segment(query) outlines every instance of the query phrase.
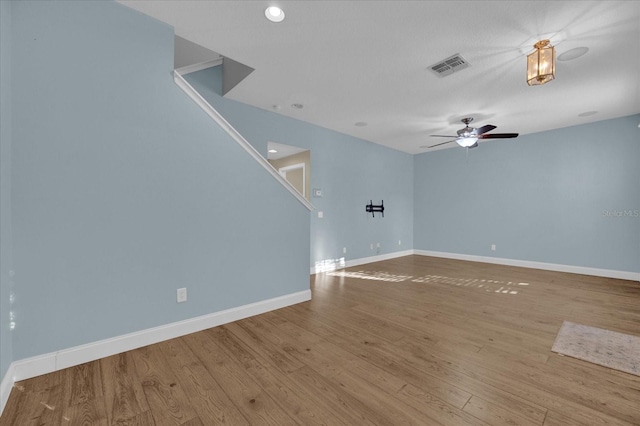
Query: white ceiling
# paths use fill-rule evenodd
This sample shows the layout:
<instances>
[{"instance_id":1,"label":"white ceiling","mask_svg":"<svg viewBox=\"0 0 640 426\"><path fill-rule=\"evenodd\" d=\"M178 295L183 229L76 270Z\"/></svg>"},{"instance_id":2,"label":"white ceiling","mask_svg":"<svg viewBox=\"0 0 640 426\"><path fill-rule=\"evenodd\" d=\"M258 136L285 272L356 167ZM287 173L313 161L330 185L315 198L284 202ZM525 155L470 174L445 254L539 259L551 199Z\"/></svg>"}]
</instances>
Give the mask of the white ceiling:
<instances>
[{"instance_id":1,"label":"white ceiling","mask_svg":"<svg viewBox=\"0 0 640 426\"><path fill-rule=\"evenodd\" d=\"M120 0L124 4L174 26L176 35L254 68L254 72L228 93L226 97L410 153L426 152L423 146L443 141L428 134L452 134L463 126L459 118L472 115L476 127L491 123L499 127L493 132L517 132L525 134L640 113L640 1L257 1L140 1ZM555 80L543 86L529 87L526 83L526 57L535 41L549 37L558 55L577 47L588 47L588 54L571 61L558 61ZM461 54L472 66L447 77L436 77L428 67L456 53ZM287 18L282 23L270 23L264 16L265 7L276 4L284 9ZM304 104L302 109L290 108L293 103ZM367 122L367 126L355 126L355 122ZM591 111L598 112L587 116L579 115ZM454 142L443 147L456 147Z\"/></svg>"}]
</instances>

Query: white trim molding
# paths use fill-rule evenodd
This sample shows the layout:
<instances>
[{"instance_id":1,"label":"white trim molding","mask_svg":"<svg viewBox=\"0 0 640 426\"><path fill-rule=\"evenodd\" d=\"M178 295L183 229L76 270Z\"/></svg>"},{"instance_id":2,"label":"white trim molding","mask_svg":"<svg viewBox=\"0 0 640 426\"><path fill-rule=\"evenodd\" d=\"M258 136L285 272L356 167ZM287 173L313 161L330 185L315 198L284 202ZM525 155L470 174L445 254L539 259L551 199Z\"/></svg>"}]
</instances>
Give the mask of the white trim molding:
<instances>
[{"instance_id":1,"label":"white trim molding","mask_svg":"<svg viewBox=\"0 0 640 426\"><path fill-rule=\"evenodd\" d=\"M207 102L183 77L176 69L174 72L174 80L177 85L209 116L244 149L266 170L290 192L301 203L310 211L314 211L314 206L305 198L285 179L278 172L250 143Z\"/></svg>"},{"instance_id":2,"label":"white trim molding","mask_svg":"<svg viewBox=\"0 0 640 426\"><path fill-rule=\"evenodd\" d=\"M304 163L300 163L278 168L278 172L288 181L286 177L287 172L294 170L302 169L302 194L305 199L307 195L306 192L306 164Z\"/></svg>"},{"instance_id":3,"label":"white trim molding","mask_svg":"<svg viewBox=\"0 0 640 426\"><path fill-rule=\"evenodd\" d=\"M414 250L407 250L403 251L379 255L363 258L348 260L343 258L335 259L330 259L316 262L316 264L310 268L310 275L326 272L372 263L406 256L414 254Z\"/></svg>"},{"instance_id":4,"label":"white trim molding","mask_svg":"<svg viewBox=\"0 0 640 426\"><path fill-rule=\"evenodd\" d=\"M615 270L576 266L541 262L511 259L452 253L423 250L414 250L414 254L419 255L452 259L471 261L520 267L578 274L595 276L619 279L635 281L640 281L640 272L619 271Z\"/></svg>"},{"instance_id":5,"label":"white trim molding","mask_svg":"<svg viewBox=\"0 0 640 426\"><path fill-rule=\"evenodd\" d=\"M9 367L5 375L0 383L0 414L1 416L7 402L14 383L13 377L14 375L14 364L12 363Z\"/></svg>"},{"instance_id":6,"label":"white trim molding","mask_svg":"<svg viewBox=\"0 0 640 426\"><path fill-rule=\"evenodd\" d=\"M290 294L176 322L107 339L13 362L9 367L0 385L0 415L3 411L14 383L23 380L113 355L163 341L193 333L278 309L311 300L311 290L307 290Z\"/></svg>"},{"instance_id":7,"label":"white trim molding","mask_svg":"<svg viewBox=\"0 0 640 426\"><path fill-rule=\"evenodd\" d=\"M222 65L223 61L223 56L215 59L199 63L188 65L174 70L183 76L187 74L199 71L217 66Z\"/></svg>"},{"instance_id":8,"label":"white trim molding","mask_svg":"<svg viewBox=\"0 0 640 426\"><path fill-rule=\"evenodd\" d=\"M635 281L640 281L640 272L619 271L615 270L576 266L512 259L453 253L413 249L409 250L363 258L348 260L344 258L323 260L316 262L316 265L310 268L310 275L318 273L329 272L340 269L411 255L418 255L443 258L512 266L586 275Z\"/></svg>"},{"instance_id":9,"label":"white trim molding","mask_svg":"<svg viewBox=\"0 0 640 426\"><path fill-rule=\"evenodd\" d=\"M410 255L414 254L412 250L403 251L385 254L368 257L364 258L356 259L349 260L345 262L347 267L351 267L380 261L389 260Z\"/></svg>"}]
</instances>

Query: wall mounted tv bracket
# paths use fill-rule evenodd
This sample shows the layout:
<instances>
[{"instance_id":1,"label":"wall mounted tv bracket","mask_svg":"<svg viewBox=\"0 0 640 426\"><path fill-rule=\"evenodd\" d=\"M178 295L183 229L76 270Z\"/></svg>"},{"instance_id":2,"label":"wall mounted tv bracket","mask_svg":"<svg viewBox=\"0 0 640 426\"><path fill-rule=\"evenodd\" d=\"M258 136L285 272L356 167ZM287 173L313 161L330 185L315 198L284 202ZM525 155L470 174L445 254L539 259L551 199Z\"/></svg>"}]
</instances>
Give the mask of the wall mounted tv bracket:
<instances>
[{"instance_id":1,"label":"wall mounted tv bracket","mask_svg":"<svg viewBox=\"0 0 640 426\"><path fill-rule=\"evenodd\" d=\"M375 217L375 212L378 212L382 214L382 217L384 217L384 207L383 200L382 200L380 205L373 205L371 200L370 202L366 207L366 212L371 212L373 217Z\"/></svg>"}]
</instances>

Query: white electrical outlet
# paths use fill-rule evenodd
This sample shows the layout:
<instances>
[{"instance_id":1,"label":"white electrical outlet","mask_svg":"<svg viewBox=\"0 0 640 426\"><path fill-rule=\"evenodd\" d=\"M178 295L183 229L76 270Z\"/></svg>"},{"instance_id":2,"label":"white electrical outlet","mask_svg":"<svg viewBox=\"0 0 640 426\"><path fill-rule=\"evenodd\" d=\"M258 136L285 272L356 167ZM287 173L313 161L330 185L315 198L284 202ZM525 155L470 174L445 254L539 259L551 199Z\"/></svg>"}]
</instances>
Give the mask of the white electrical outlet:
<instances>
[{"instance_id":1,"label":"white electrical outlet","mask_svg":"<svg viewBox=\"0 0 640 426\"><path fill-rule=\"evenodd\" d=\"M496 250L496 245L494 244L491 245L491 250L494 251Z\"/></svg>"},{"instance_id":2,"label":"white electrical outlet","mask_svg":"<svg viewBox=\"0 0 640 426\"><path fill-rule=\"evenodd\" d=\"M185 288L181 288L177 289L177 301L178 303L182 303L187 301L187 289Z\"/></svg>"},{"instance_id":3,"label":"white electrical outlet","mask_svg":"<svg viewBox=\"0 0 640 426\"><path fill-rule=\"evenodd\" d=\"M343 247L343 254L346 254L347 252L347 248L345 247Z\"/></svg>"},{"instance_id":4,"label":"white electrical outlet","mask_svg":"<svg viewBox=\"0 0 640 426\"><path fill-rule=\"evenodd\" d=\"M398 245L401 245L401 240L398 240Z\"/></svg>"},{"instance_id":5,"label":"white electrical outlet","mask_svg":"<svg viewBox=\"0 0 640 426\"><path fill-rule=\"evenodd\" d=\"M318 211L317 214L318 218L323 218L323 211Z\"/></svg>"},{"instance_id":6,"label":"white electrical outlet","mask_svg":"<svg viewBox=\"0 0 640 426\"><path fill-rule=\"evenodd\" d=\"M374 245L372 242L370 245L370 249L373 250L374 249Z\"/></svg>"},{"instance_id":7,"label":"white electrical outlet","mask_svg":"<svg viewBox=\"0 0 640 426\"><path fill-rule=\"evenodd\" d=\"M378 248L382 247L381 246L379 242L376 244L377 249Z\"/></svg>"}]
</instances>

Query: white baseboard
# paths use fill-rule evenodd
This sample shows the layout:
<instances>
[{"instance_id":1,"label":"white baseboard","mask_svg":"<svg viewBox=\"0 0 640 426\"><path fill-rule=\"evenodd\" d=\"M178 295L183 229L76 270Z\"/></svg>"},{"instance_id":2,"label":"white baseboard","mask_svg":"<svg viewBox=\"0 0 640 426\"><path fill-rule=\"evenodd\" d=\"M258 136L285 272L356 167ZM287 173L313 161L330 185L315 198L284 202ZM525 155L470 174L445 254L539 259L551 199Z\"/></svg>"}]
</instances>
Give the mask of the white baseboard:
<instances>
[{"instance_id":1,"label":"white baseboard","mask_svg":"<svg viewBox=\"0 0 640 426\"><path fill-rule=\"evenodd\" d=\"M381 261L402 257L414 254L414 250L407 250L403 251L379 255L363 258L349 260L345 260L344 258L327 261L317 262L316 266L310 268L310 274L312 275L317 273L328 272L338 269L341 269Z\"/></svg>"},{"instance_id":2,"label":"white baseboard","mask_svg":"<svg viewBox=\"0 0 640 426\"><path fill-rule=\"evenodd\" d=\"M635 281L640 281L640 272L621 271L577 266L530 261L472 255L452 253L421 250L414 250L414 254L420 255L470 261L521 267L579 274L619 279Z\"/></svg>"},{"instance_id":3,"label":"white baseboard","mask_svg":"<svg viewBox=\"0 0 640 426\"><path fill-rule=\"evenodd\" d=\"M0 383L0 415L1 415L7 402L14 383L13 377L14 373L14 366L15 365L11 364L8 369L5 375Z\"/></svg>"},{"instance_id":4,"label":"white baseboard","mask_svg":"<svg viewBox=\"0 0 640 426\"><path fill-rule=\"evenodd\" d=\"M487 263L553 271L579 274L603 277L636 281L640 281L640 272L619 271L615 270L576 266L512 259L463 254L412 249L388 254L350 260L346 260L343 258L330 261L317 262L318 266L310 268L310 275L336 270L410 255L419 255Z\"/></svg>"},{"instance_id":5,"label":"white baseboard","mask_svg":"<svg viewBox=\"0 0 640 426\"><path fill-rule=\"evenodd\" d=\"M402 257L414 254L414 250L408 250L386 254L357 259L349 260L345 262L345 267L351 267L381 261Z\"/></svg>"},{"instance_id":6,"label":"white baseboard","mask_svg":"<svg viewBox=\"0 0 640 426\"><path fill-rule=\"evenodd\" d=\"M16 361L11 364L0 385L0 416L3 411L14 383L23 380L99 359L119 353L189 334L299 303L311 300L311 290L307 290L290 294L234 308L123 335L42 355Z\"/></svg>"}]
</instances>

